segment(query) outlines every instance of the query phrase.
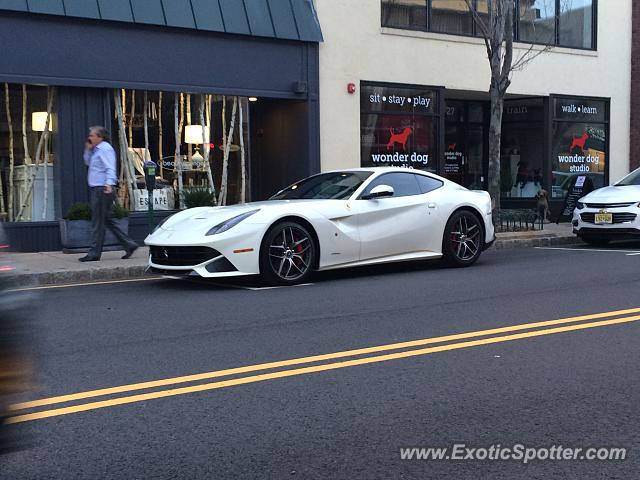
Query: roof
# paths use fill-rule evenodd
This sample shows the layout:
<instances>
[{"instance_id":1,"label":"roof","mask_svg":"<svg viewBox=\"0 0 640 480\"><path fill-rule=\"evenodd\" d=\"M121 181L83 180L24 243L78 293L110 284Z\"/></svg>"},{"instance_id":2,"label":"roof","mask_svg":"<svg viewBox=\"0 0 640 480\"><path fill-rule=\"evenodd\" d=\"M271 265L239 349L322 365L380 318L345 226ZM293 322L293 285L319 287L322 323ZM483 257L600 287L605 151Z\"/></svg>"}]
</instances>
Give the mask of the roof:
<instances>
[{"instance_id":1,"label":"roof","mask_svg":"<svg viewBox=\"0 0 640 480\"><path fill-rule=\"evenodd\" d=\"M205 31L228 33L281 39L318 42L323 40L317 15L312 0L0 0L0 11L5 10L109 21L183 28Z\"/></svg>"}]
</instances>

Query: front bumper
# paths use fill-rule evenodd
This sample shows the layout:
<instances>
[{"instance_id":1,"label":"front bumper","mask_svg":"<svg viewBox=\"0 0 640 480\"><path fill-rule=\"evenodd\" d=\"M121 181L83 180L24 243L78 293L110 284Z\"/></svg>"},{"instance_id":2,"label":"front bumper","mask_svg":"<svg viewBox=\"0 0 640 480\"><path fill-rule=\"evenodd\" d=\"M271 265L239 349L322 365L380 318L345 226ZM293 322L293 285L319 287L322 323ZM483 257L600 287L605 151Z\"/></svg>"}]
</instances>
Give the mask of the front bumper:
<instances>
[{"instance_id":1,"label":"front bumper","mask_svg":"<svg viewBox=\"0 0 640 480\"><path fill-rule=\"evenodd\" d=\"M640 208L633 206L629 207L607 208L603 209L599 208L584 208L575 210L572 219L573 233L580 237L593 237L613 239L636 238L640 237ZM595 223L595 215L603 212L612 214L612 223L607 223L599 224Z\"/></svg>"},{"instance_id":2,"label":"front bumper","mask_svg":"<svg viewBox=\"0 0 640 480\"><path fill-rule=\"evenodd\" d=\"M149 246L149 268L152 272L174 275L197 275L203 277L227 277L259 274L259 249L266 226L251 224L237 226L222 234L209 236L195 235L177 231L160 229L145 239L145 244Z\"/></svg>"}]
</instances>

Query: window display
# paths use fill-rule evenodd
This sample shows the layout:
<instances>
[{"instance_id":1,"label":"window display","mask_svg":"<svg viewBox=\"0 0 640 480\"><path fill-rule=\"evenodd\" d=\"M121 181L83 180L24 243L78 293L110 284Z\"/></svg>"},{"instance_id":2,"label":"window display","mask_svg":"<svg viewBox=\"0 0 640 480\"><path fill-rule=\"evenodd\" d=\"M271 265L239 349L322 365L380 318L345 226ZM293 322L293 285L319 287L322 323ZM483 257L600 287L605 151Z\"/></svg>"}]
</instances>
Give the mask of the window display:
<instances>
[{"instance_id":1,"label":"window display","mask_svg":"<svg viewBox=\"0 0 640 480\"><path fill-rule=\"evenodd\" d=\"M437 130L438 120L437 115L438 91L398 86L363 84L361 88L361 166L381 166L388 165L409 167L436 172L438 160L437 149Z\"/></svg>"},{"instance_id":2,"label":"window display","mask_svg":"<svg viewBox=\"0 0 640 480\"><path fill-rule=\"evenodd\" d=\"M116 90L113 94L114 116L112 128L115 148L119 153L120 166L119 171L120 187L118 193L121 204L133 210L147 210L148 195L144 187L143 162L150 159L158 164L158 174L154 196L154 209L175 209L195 206L199 199L214 199L214 203L223 205L247 201L249 196L246 145L248 145L248 103L245 97L229 97L204 94L153 92L130 90Z\"/></svg>"},{"instance_id":3,"label":"window display","mask_svg":"<svg viewBox=\"0 0 640 480\"><path fill-rule=\"evenodd\" d=\"M55 99L55 88L51 87L14 84L0 84L0 173L0 221L14 222L37 221L49 221L55 219L54 165L56 161L54 152L57 133Z\"/></svg>"},{"instance_id":4,"label":"window display","mask_svg":"<svg viewBox=\"0 0 640 480\"><path fill-rule=\"evenodd\" d=\"M554 119L552 130L552 198L564 198L571 182L578 175L587 175L593 183L594 188L600 188L606 184L607 160L606 156L608 127L608 106L605 101L577 98L554 98Z\"/></svg>"},{"instance_id":5,"label":"window display","mask_svg":"<svg viewBox=\"0 0 640 480\"><path fill-rule=\"evenodd\" d=\"M543 170L544 152L543 101L539 98L505 102L503 117L501 152L501 176L500 181L502 196L514 198L533 198L543 189L544 177Z\"/></svg>"}]
</instances>

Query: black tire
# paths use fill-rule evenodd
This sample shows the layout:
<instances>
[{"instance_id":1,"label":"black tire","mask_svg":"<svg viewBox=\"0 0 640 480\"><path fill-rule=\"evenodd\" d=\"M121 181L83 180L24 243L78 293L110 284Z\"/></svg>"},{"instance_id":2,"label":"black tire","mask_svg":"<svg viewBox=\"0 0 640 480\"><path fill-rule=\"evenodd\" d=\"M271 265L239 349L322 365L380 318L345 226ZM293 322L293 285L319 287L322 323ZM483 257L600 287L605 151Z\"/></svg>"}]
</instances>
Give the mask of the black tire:
<instances>
[{"instance_id":1,"label":"black tire","mask_svg":"<svg viewBox=\"0 0 640 480\"><path fill-rule=\"evenodd\" d=\"M610 241L610 239L601 237L581 237L584 242L591 246L598 247L603 247L608 245Z\"/></svg>"},{"instance_id":2,"label":"black tire","mask_svg":"<svg viewBox=\"0 0 640 480\"><path fill-rule=\"evenodd\" d=\"M443 236L442 247L443 259L445 264L453 267L466 267L471 265L476 262L482 251L484 243L484 230L480 219L470 211L462 210L453 214L448 221Z\"/></svg>"},{"instance_id":3,"label":"black tire","mask_svg":"<svg viewBox=\"0 0 640 480\"><path fill-rule=\"evenodd\" d=\"M275 224L267 232L262 242L259 261L262 280L266 283L272 285L292 285L304 282L310 276L316 262L317 250L313 237L306 227L298 223L288 221Z\"/></svg>"}]
</instances>

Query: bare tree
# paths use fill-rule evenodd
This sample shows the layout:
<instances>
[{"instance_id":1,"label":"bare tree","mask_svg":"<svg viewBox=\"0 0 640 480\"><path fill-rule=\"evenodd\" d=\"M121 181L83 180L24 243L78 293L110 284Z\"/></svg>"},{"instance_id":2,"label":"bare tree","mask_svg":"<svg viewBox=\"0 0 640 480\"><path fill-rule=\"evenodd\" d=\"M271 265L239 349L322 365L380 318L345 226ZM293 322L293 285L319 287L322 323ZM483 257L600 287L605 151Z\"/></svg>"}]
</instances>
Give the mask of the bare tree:
<instances>
[{"instance_id":1,"label":"bare tree","mask_svg":"<svg viewBox=\"0 0 640 480\"><path fill-rule=\"evenodd\" d=\"M472 14L474 22L485 43L491 74L491 78L489 90L490 98L489 153L488 190L493 200L494 222L496 213L500 208L500 161L502 120L505 96L511 81L511 75L513 71L521 70L537 56L551 48L547 45L534 49L533 44L514 61L513 54L515 0L491 0L487 2L487 13L485 18L472 6L473 0L464 0Z\"/></svg>"}]
</instances>

